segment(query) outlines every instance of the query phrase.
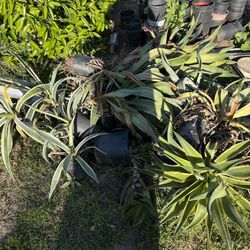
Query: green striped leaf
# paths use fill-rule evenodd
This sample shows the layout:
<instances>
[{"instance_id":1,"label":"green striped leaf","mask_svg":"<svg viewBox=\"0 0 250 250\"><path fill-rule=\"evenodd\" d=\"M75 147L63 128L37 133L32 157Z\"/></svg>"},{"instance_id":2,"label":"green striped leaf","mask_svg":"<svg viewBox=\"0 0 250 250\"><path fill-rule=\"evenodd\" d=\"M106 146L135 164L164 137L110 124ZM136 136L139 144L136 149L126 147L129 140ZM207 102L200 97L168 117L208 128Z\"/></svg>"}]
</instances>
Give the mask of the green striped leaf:
<instances>
[{"instance_id":1,"label":"green striped leaf","mask_svg":"<svg viewBox=\"0 0 250 250\"><path fill-rule=\"evenodd\" d=\"M225 151L219 156L216 158L215 163L221 163L221 162L230 160L241 154L243 152L249 147L250 147L250 140L248 140L236 144L231 147Z\"/></svg>"},{"instance_id":2,"label":"green striped leaf","mask_svg":"<svg viewBox=\"0 0 250 250\"><path fill-rule=\"evenodd\" d=\"M93 170L86 161L83 160L82 157L78 156L77 155L76 160L80 165L84 171L85 171L87 175L91 177L92 179L98 183L98 179L94 171Z\"/></svg>"}]
</instances>

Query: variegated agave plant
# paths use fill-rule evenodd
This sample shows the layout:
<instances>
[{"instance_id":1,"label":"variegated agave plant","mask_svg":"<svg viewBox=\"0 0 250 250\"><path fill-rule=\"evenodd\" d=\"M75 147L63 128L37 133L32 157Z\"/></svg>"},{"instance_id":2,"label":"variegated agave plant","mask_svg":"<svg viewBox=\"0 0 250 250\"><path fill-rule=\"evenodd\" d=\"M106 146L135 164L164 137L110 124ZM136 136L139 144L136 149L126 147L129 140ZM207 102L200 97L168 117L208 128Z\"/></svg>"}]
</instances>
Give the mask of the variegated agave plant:
<instances>
[{"instance_id":1,"label":"variegated agave plant","mask_svg":"<svg viewBox=\"0 0 250 250\"><path fill-rule=\"evenodd\" d=\"M159 154L165 157L165 162L156 157L155 164L159 170L155 170L161 178L159 185L160 188L168 188L169 192L162 210L162 223L175 219L176 225L175 234L179 232L181 228L189 229L205 221L210 238L213 223L215 222L224 241L229 250L233 248L227 223L227 217L239 226L248 233L250 232L242 220L237 207L250 212L250 201L244 197L244 190L250 189L250 158L249 154L250 140L240 142L232 146L220 154L216 156L218 143L208 143L205 148L204 152L200 153L194 148L178 134L173 135L169 130L168 139L160 138L160 143L161 147L155 147ZM247 151L249 156L243 157Z\"/></svg>"},{"instance_id":2,"label":"variegated agave plant","mask_svg":"<svg viewBox=\"0 0 250 250\"><path fill-rule=\"evenodd\" d=\"M249 139L250 127L250 91L248 87L242 90L239 86L233 93L226 89L218 89L213 99L205 93L200 91L191 92L187 92L179 96L178 99L183 100L186 106L175 119L175 127L181 129L185 122L193 122L196 127L195 120L200 119L200 126L200 139L201 141L199 147L201 147L211 141L223 141L220 146L220 151L222 151L230 145L232 145L244 139Z\"/></svg>"}]
</instances>

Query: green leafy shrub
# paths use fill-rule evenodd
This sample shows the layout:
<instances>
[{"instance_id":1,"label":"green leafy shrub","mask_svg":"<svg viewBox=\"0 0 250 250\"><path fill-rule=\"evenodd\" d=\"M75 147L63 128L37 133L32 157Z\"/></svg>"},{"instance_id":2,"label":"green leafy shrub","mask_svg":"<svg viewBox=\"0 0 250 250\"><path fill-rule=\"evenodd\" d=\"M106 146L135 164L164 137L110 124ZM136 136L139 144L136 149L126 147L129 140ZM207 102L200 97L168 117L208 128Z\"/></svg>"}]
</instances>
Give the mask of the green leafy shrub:
<instances>
[{"instance_id":1,"label":"green leafy shrub","mask_svg":"<svg viewBox=\"0 0 250 250\"><path fill-rule=\"evenodd\" d=\"M40 60L44 57L51 59L59 58L63 58L71 54L90 51L93 46L91 43L93 38L100 38L100 33L107 29L109 25L106 16L110 8L117 0L104 1L102 0L94 1L96 0L53 0L55 1L47 0L2 0L0 3L0 40L11 45L16 48L25 47L27 60L32 61Z\"/></svg>"},{"instance_id":2,"label":"green leafy shrub","mask_svg":"<svg viewBox=\"0 0 250 250\"><path fill-rule=\"evenodd\" d=\"M250 51L250 22L246 27L245 31L239 32L235 35L235 38L236 44L240 46L243 51Z\"/></svg>"}]
</instances>

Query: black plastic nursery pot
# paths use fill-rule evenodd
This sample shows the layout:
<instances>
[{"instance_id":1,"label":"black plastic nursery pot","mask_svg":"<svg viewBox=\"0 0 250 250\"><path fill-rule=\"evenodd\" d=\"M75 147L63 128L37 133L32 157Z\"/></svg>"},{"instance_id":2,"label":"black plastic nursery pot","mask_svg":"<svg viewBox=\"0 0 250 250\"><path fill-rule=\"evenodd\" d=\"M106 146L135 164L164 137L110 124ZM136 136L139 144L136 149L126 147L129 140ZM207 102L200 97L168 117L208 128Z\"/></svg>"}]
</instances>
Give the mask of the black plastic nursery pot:
<instances>
[{"instance_id":1,"label":"black plastic nursery pot","mask_svg":"<svg viewBox=\"0 0 250 250\"><path fill-rule=\"evenodd\" d=\"M148 18L147 17L147 13L148 11L147 9L148 5L148 1L146 0L139 0L138 5L138 12L139 18L144 19Z\"/></svg>"},{"instance_id":2,"label":"black plastic nursery pot","mask_svg":"<svg viewBox=\"0 0 250 250\"><path fill-rule=\"evenodd\" d=\"M90 125L90 121L89 118L80 112L77 112L74 123L73 132L73 133L76 139L77 138L81 139L88 135L89 135L93 133L98 133L100 129L99 128L97 125L93 126Z\"/></svg>"},{"instance_id":3,"label":"black plastic nursery pot","mask_svg":"<svg viewBox=\"0 0 250 250\"><path fill-rule=\"evenodd\" d=\"M131 9L126 9L128 10L124 10L120 12L120 27L123 31L124 27L124 23L129 20L134 19L135 19L135 11Z\"/></svg>"},{"instance_id":4,"label":"black plastic nursery pot","mask_svg":"<svg viewBox=\"0 0 250 250\"><path fill-rule=\"evenodd\" d=\"M214 13L220 13L222 14L227 13L227 12L229 8L229 0L215 0Z\"/></svg>"},{"instance_id":5,"label":"black plastic nursery pot","mask_svg":"<svg viewBox=\"0 0 250 250\"><path fill-rule=\"evenodd\" d=\"M140 45L141 41L142 27L141 20L139 19L129 19L131 20L127 20L124 24L124 29L126 30L127 36L128 45L131 47L137 47Z\"/></svg>"},{"instance_id":6,"label":"black plastic nursery pot","mask_svg":"<svg viewBox=\"0 0 250 250\"><path fill-rule=\"evenodd\" d=\"M205 0L201 1L196 0L192 2L193 13L196 19L197 19L197 23L203 23L205 24L211 21L212 17L212 15L214 8L214 2L209 0Z\"/></svg>"},{"instance_id":7,"label":"black plastic nursery pot","mask_svg":"<svg viewBox=\"0 0 250 250\"><path fill-rule=\"evenodd\" d=\"M243 9L239 11L229 11L229 14L227 18L227 21L230 22L238 20L242 18L244 11L244 9Z\"/></svg>"},{"instance_id":8,"label":"black plastic nursery pot","mask_svg":"<svg viewBox=\"0 0 250 250\"><path fill-rule=\"evenodd\" d=\"M179 134L195 148L197 149L200 147L202 140L202 138L205 133L204 124L203 126L202 120L198 117L197 116L194 120L185 122L177 129L177 133Z\"/></svg>"},{"instance_id":9,"label":"black plastic nursery pot","mask_svg":"<svg viewBox=\"0 0 250 250\"><path fill-rule=\"evenodd\" d=\"M161 0L157 1L149 1L148 4L148 17L147 22L149 26L154 27L161 27L164 25L166 16L166 1L162 1Z\"/></svg>"},{"instance_id":10,"label":"black plastic nursery pot","mask_svg":"<svg viewBox=\"0 0 250 250\"><path fill-rule=\"evenodd\" d=\"M129 161L130 157L128 145L128 139L129 131L128 129L124 129L122 130L103 135L97 137L94 144L95 148L94 154L95 154L96 161L100 163L104 163L104 162L108 163L112 162L114 164L121 164Z\"/></svg>"},{"instance_id":11,"label":"black plastic nursery pot","mask_svg":"<svg viewBox=\"0 0 250 250\"><path fill-rule=\"evenodd\" d=\"M241 23L239 22L231 22L233 23L228 23L222 26L217 36L217 41L230 40L233 38L236 33L244 29Z\"/></svg>"}]
</instances>

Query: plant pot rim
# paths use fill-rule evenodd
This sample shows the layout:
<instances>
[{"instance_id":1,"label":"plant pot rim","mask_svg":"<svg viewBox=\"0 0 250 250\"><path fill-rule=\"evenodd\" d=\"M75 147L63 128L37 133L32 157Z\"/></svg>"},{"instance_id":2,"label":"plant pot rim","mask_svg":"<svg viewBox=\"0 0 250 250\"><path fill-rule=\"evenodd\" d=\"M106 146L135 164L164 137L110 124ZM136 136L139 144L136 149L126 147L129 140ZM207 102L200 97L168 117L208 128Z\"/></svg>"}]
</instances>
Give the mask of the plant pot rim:
<instances>
[{"instance_id":1,"label":"plant pot rim","mask_svg":"<svg viewBox=\"0 0 250 250\"><path fill-rule=\"evenodd\" d=\"M227 12L223 14L221 13L214 13L216 12L212 13L212 20L215 21L224 21L227 17L229 13L228 10Z\"/></svg>"},{"instance_id":2,"label":"plant pot rim","mask_svg":"<svg viewBox=\"0 0 250 250\"><path fill-rule=\"evenodd\" d=\"M239 69L245 77L250 77L250 57L243 57L245 58L241 58L237 61L237 65Z\"/></svg>"},{"instance_id":3,"label":"plant pot rim","mask_svg":"<svg viewBox=\"0 0 250 250\"><path fill-rule=\"evenodd\" d=\"M214 2L212 1L201 1L203 0L195 2L193 0L192 5L195 6L202 6L200 7L204 6L207 6L212 4Z\"/></svg>"}]
</instances>

